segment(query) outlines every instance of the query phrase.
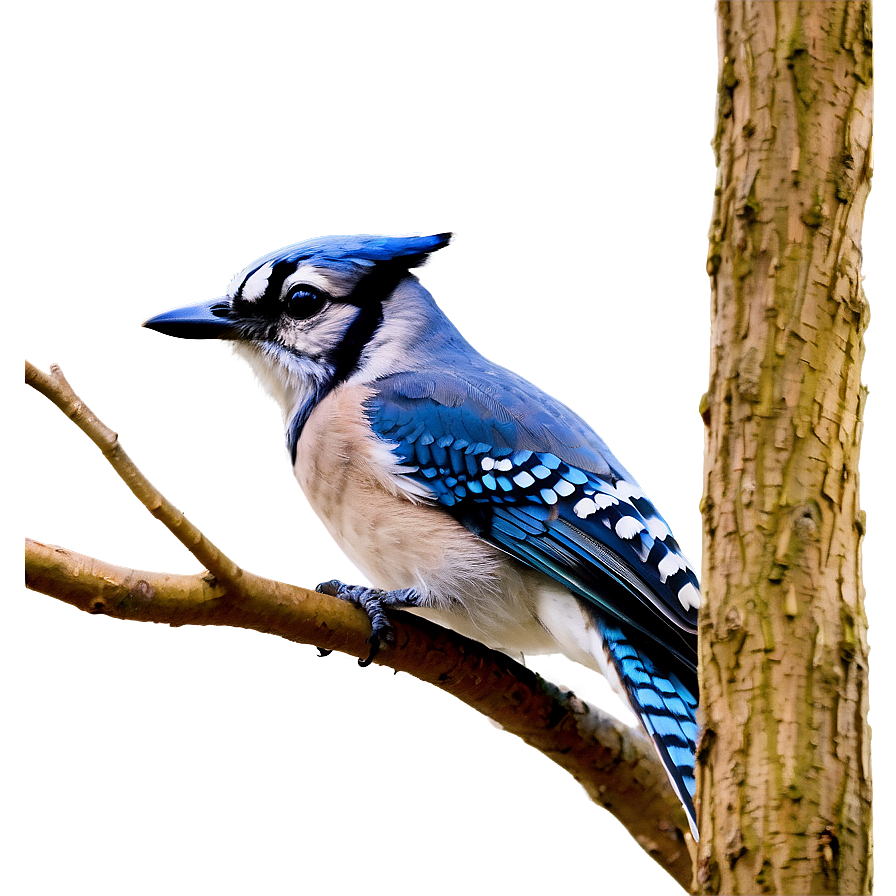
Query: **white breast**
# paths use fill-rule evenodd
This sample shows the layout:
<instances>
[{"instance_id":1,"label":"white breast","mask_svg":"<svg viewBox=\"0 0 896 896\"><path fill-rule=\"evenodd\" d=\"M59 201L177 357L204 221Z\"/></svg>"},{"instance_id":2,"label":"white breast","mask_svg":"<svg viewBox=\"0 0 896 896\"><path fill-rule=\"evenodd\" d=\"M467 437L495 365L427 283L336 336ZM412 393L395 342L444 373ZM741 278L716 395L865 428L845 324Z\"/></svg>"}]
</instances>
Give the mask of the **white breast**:
<instances>
[{"instance_id":1,"label":"white breast","mask_svg":"<svg viewBox=\"0 0 896 896\"><path fill-rule=\"evenodd\" d=\"M538 620L536 612L542 589L559 587L544 576L522 568L517 562L472 534L443 509L429 500L429 491L406 475L390 447L372 432L363 415L363 403L372 393L366 386L346 384L333 391L313 410L298 442L294 474L315 511L344 552L368 576L373 586L388 590L413 587L421 594L425 615L489 645L515 653L555 652L559 645Z\"/></svg>"}]
</instances>

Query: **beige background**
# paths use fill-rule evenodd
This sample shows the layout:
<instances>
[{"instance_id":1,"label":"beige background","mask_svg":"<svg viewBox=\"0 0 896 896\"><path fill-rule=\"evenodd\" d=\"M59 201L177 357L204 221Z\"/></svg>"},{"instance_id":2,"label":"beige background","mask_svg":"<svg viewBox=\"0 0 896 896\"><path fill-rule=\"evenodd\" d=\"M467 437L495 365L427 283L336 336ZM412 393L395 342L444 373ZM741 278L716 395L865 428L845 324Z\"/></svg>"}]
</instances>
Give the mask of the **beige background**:
<instances>
[{"instance_id":1,"label":"beige background","mask_svg":"<svg viewBox=\"0 0 896 896\"><path fill-rule=\"evenodd\" d=\"M686 552L699 565L703 433L696 406L706 386L709 288L704 266L714 177L715 22L711 4L523 4L160 3L141 7L91 1L14 11L5 83L14 87L7 152L5 299L8 330L35 364L57 363L157 485L238 562L257 573L308 585L333 577L360 580L305 505L291 476L278 413L224 344L169 340L138 325L156 312L222 294L235 270L276 247L325 233L455 231L457 239L420 274L441 305L479 350L537 382L590 420L668 518ZM18 534L9 540L0 662L4 665L4 889L11 893L296 893L327 885L331 892L679 892L671 880L560 769L448 697L411 679L246 631L155 627L91 617L21 588ZM872 643L877 843L896 836L893 703L892 457L893 367L894 48L896 14L883 2L875 9L878 52L877 170L866 216L866 287L873 310L864 378L870 388L862 463L863 504L867 511L866 574ZM126 492L93 448L42 398L17 386L25 430L8 423L6 440L24 446L7 479L27 535L138 568L191 572L196 563ZM615 700L592 674L543 659L535 667L609 708ZM896 863L886 847L877 854L877 892L896 892ZM20 378L20 353L8 351L9 381Z\"/></svg>"}]
</instances>

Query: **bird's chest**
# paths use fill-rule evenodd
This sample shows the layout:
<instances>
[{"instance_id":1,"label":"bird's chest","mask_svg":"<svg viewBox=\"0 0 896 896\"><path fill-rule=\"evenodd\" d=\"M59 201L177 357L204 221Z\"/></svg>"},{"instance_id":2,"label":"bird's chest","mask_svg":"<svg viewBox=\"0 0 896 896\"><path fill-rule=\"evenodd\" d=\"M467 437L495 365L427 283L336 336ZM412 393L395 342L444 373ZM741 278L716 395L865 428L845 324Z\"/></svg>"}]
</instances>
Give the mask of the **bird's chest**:
<instances>
[{"instance_id":1,"label":"bird's chest","mask_svg":"<svg viewBox=\"0 0 896 896\"><path fill-rule=\"evenodd\" d=\"M363 414L363 403L369 393L364 387L343 387L325 398L310 416L298 442L294 472L311 505L347 556L364 572L374 586L387 590L414 587L420 596L419 612L493 647L531 653L553 652L557 646L538 618L536 608L541 595L550 584L541 574L525 573L519 565L476 536L429 499L429 491L404 472L390 448L371 431Z\"/></svg>"},{"instance_id":2,"label":"bird's chest","mask_svg":"<svg viewBox=\"0 0 896 896\"><path fill-rule=\"evenodd\" d=\"M365 387L341 387L326 397L310 416L298 442L294 473L310 504L342 549L376 586L389 589L419 585L420 570L439 566L444 561L439 529L455 523L427 503L420 503L425 493L406 476L401 476L399 463L389 447L372 432L364 415L363 403L370 393Z\"/></svg>"}]
</instances>

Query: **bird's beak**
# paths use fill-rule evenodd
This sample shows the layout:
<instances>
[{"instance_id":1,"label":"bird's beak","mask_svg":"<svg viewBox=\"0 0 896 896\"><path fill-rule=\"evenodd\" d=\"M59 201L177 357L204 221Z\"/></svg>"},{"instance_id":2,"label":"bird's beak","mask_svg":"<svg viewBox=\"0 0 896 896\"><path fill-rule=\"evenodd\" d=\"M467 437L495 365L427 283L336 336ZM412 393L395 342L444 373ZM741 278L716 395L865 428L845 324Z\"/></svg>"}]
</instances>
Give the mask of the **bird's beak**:
<instances>
[{"instance_id":1,"label":"bird's beak","mask_svg":"<svg viewBox=\"0 0 896 896\"><path fill-rule=\"evenodd\" d=\"M209 302L176 309L160 314L145 321L142 326L168 335L182 338L203 339L215 338L220 339L236 338L237 333L230 318L231 302L229 296Z\"/></svg>"}]
</instances>

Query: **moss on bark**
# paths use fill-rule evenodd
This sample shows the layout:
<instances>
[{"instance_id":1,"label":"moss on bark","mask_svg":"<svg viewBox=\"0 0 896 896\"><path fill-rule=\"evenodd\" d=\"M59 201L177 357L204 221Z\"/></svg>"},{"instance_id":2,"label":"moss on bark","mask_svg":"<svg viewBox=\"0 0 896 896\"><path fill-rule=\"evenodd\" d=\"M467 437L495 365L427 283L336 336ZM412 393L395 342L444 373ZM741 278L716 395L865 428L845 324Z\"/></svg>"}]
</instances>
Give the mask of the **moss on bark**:
<instances>
[{"instance_id":1,"label":"moss on bark","mask_svg":"<svg viewBox=\"0 0 896 896\"><path fill-rule=\"evenodd\" d=\"M865 528L858 497L858 457L865 390L859 381L868 311L860 276L862 215L870 184L872 94L870 3L731 3L719 4L720 69L715 146L718 174L707 267L712 283L712 351L709 389L700 404L706 430L701 686L704 732L698 755L700 842L696 884L699 893L867 893L871 885L871 814L866 627L861 579L861 538Z\"/></svg>"}]
</instances>

